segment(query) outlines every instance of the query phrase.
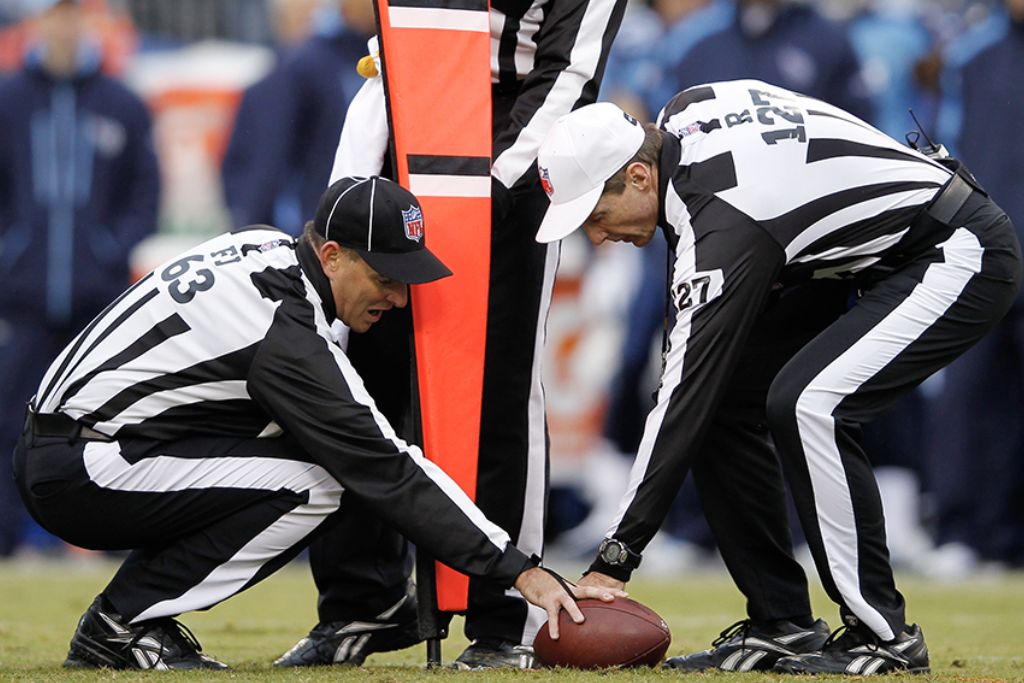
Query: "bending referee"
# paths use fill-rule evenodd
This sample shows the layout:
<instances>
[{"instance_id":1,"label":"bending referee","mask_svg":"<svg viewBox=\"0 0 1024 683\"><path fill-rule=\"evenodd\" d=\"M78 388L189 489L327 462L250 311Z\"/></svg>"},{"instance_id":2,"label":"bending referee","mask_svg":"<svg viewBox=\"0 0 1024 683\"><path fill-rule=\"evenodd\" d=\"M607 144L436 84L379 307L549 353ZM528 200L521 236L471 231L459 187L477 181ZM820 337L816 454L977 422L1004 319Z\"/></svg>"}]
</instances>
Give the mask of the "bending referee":
<instances>
[{"instance_id":1,"label":"bending referee","mask_svg":"<svg viewBox=\"0 0 1024 683\"><path fill-rule=\"evenodd\" d=\"M29 510L42 526L71 543L96 550L134 549L114 577L83 615L71 643L65 666L160 669L227 668L202 652L193 635L173 617L187 611L207 608L259 582L285 564L323 530L347 490L415 542L458 570L512 587L553 616L564 606L578 622L583 617L556 579L539 569L419 449L400 440L377 409L330 330L335 319L364 332L389 309L406 306L409 284L431 282L451 273L425 246L423 215L414 196L390 181L373 177L339 179L322 197L315 217L299 240L266 225L216 237L159 267L114 301L78 335L50 367L32 401L14 462L16 482ZM575 594L611 599L613 590L586 588Z\"/></svg>"},{"instance_id":2,"label":"bending referee","mask_svg":"<svg viewBox=\"0 0 1024 683\"><path fill-rule=\"evenodd\" d=\"M538 166L552 202L536 239L558 240L581 226L592 242L627 241L643 247L661 225L675 254L670 294L678 314L670 332L656 407L649 416L626 495L584 583L622 588L660 524L686 473L693 469L709 519L732 575L747 597L752 618L724 633L712 649L668 663L677 668L769 668L792 673L871 674L897 670L928 671L928 653L920 627L906 625L904 598L895 587L886 544L880 499L868 460L857 442L859 427L976 342L1003 316L1013 302L1021 276L1020 249L1011 223L966 171L947 159L952 169L898 143L842 109L762 82L749 80L708 84L683 91L659 115L660 128L642 126L611 104L590 105L560 119L541 147ZM803 576L792 561L781 475L763 428L767 424L781 457L815 561L828 595L839 605L845 626L825 640L822 622L812 623ZM814 302L788 315L795 326L823 323L794 348L782 342L792 330L762 323L793 292L822 292L838 279L856 284L861 294L849 310L828 315ZM726 423L752 445L737 450L712 447L709 439ZM780 369L759 386L757 377L773 366ZM733 414L734 406L752 406L745 415Z\"/></svg>"}]
</instances>

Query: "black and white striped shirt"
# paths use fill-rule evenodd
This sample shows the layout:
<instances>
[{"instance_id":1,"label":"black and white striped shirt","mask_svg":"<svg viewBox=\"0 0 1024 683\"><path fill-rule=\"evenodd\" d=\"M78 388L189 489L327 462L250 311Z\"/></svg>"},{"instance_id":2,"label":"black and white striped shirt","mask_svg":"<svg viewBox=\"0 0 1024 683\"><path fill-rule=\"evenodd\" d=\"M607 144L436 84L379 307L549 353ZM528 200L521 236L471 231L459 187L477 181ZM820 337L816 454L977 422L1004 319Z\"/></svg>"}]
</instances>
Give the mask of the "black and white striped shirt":
<instances>
[{"instance_id":1,"label":"black and white striped shirt","mask_svg":"<svg viewBox=\"0 0 1024 683\"><path fill-rule=\"evenodd\" d=\"M420 449L401 440L379 412L331 331L336 304L312 247L268 226L257 226L217 237L156 268L122 295L82 331L48 369L33 402L39 413L63 413L112 438L170 440L199 435L288 439L415 542L431 549L440 559L467 573L488 576L509 586L530 561L509 543L509 535L488 521L449 477L424 457Z\"/></svg>"},{"instance_id":2,"label":"black and white striped shirt","mask_svg":"<svg viewBox=\"0 0 1024 683\"><path fill-rule=\"evenodd\" d=\"M677 163L665 203L668 223L678 237L691 233L688 216L703 198L714 195L761 225L785 250L786 266L783 276L838 277L855 273L872 266L906 235L910 221L951 177L951 171L884 134L858 118L829 104L760 81L741 80L694 87L677 94L659 114L659 125L680 142Z\"/></svg>"},{"instance_id":3,"label":"black and white striped shirt","mask_svg":"<svg viewBox=\"0 0 1024 683\"><path fill-rule=\"evenodd\" d=\"M656 533L717 410L749 330L775 282L850 276L897 261L917 236L910 232L911 223L951 177L951 172L844 111L820 101L758 81L746 80L696 86L676 95L661 112L658 122L665 134L658 171L661 224L675 253L670 295L677 309L656 406L648 418L627 491L609 533L639 552ZM625 578L622 570L597 561L593 569Z\"/></svg>"},{"instance_id":4,"label":"black and white striped shirt","mask_svg":"<svg viewBox=\"0 0 1024 683\"><path fill-rule=\"evenodd\" d=\"M491 61L492 81L504 87L516 89L518 94L504 129L495 131L492 175L510 188L535 166L537 152L550 127L558 117L596 100L607 57L625 11L626 0L496 0L490 4Z\"/></svg>"}]
</instances>

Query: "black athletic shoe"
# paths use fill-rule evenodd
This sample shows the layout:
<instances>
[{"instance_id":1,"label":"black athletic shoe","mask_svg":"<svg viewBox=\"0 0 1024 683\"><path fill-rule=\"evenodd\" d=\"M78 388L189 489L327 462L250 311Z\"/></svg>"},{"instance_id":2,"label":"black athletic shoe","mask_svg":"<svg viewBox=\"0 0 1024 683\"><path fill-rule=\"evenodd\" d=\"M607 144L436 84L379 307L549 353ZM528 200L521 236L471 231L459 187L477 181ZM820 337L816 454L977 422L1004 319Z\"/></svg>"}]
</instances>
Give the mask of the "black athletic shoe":
<instances>
[{"instance_id":1,"label":"black athletic shoe","mask_svg":"<svg viewBox=\"0 0 1024 683\"><path fill-rule=\"evenodd\" d=\"M860 624L842 627L832 634L820 653L808 654L780 659L775 665L774 672L801 674L840 674L860 676L893 672L926 673L930 672L928 651L920 627L916 624L908 627L891 641L882 641L869 629Z\"/></svg>"},{"instance_id":2,"label":"black athletic shoe","mask_svg":"<svg viewBox=\"0 0 1024 683\"><path fill-rule=\"evenodd\" d=\"M736 623L727 628L714 640L710 649L687 655L669 658L664 664L664 668L694 672L715 669L727 671L738 671L769 670L781 657L819 651L829 636L828 624L819 618L811 627L802 627L784 620L760 624L755 623L748 619Z\"/></svg>"},{"instance_id":3,"label":"black athletic shoe","mask_svg":"<svg viewBox=\"0 0 1024 683\"><path fill-rule=\"evenodd\" d=\"M310 633L274 662L274 666L283 667L316 666L337 664L361 666L369 654L402 649L420 643L415 586L410 586L405 596L378 616L366 621L340 621L318 624Z\"/></svg>"},{"instance_id":4,"label":"black athletic shoe","mask_svg":"<svg viewBox=\"0 0 1024 683\"><path fill-rule=\"evenodd\" d=\"M509 669L536 669L536 663L533 647L512 642L494 639L481 638L476 640L464 650L450 667L462 670Z\"/></svg>"},{"instance_id":5,"label":"black athletic shoe","mask_svg":"<svg viewBox=\"0 0 1024 683\"><path fill-rule=\"evenodd\" d=\"M191 632L182 624L171 618L154 619L132 624L125 623L122 617L107 606L99 595L81 618L72 640L64 666L71 668L154 669L204 669L227 670L227 665L201 653L201 646Z\"/></svg>"}]
</instances>

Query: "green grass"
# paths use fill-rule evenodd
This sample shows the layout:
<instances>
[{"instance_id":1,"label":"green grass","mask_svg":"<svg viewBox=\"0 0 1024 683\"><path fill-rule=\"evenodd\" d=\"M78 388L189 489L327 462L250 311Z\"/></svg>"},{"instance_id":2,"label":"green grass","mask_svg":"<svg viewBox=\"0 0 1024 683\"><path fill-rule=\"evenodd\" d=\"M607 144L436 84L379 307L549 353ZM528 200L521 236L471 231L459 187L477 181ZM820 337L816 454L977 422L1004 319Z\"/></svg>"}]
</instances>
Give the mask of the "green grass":
<instances>
[{"instance_id":1,"label":"green grass","mask_svg":"<svg viewBox=\"0 0 1024 683\"><path fill-rule=\"evenodd\" d=\"M175 680L267 681L406 681L479 680L560 681L564 683L684 680L702 683L753 683L794 679L769 675L716 673L686 676L670 672L645 670L588 673L563 671L472 673L423 670L423 645L395 653L372 655L364 669L273 670L269 663L302 636L315 621L315 593L308 573L302 565L291 566L249 591L207 612L186 615L182 620L196 633L207 651L235 667L230 674L65 671L59 668L77 618L113 573L115 565L107 563L14 563L0 564L0 681L134 681L169 676ZM994 580L947 585L906 578L900 583L910 605L909 618L923 624L931 651L933 673L929 676L889 676L885 681L1024 681L1024 573ZM654 608L667 620L673 634L670 656L702 648L723 628L743 615L743 601L725 575L703 573L673 581L637 580L629 585L632 596ZM443 643L445 662L455 658L467 641L458 632ZM812 596L818 613L836 623L835 610L821 592ZM461 620L456 619L452 630L461 632Z\"/></svg>"}]
</instances>

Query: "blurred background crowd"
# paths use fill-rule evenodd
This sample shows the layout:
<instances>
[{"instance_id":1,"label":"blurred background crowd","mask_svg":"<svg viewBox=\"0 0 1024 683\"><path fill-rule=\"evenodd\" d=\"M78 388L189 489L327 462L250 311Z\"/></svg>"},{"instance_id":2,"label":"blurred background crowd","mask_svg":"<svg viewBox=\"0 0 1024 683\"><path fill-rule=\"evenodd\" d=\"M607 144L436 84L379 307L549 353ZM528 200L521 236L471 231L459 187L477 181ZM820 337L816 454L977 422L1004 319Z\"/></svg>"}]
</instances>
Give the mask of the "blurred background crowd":
<instances>
[{"instance_id":1,"label":"blurred background crowd","mask_svg":"<svg viewBox=\"0 0 1024 683\"><path fill-rule=\"evenodd\" d=\"M23 425L25 405L55 354L132 279L178 251L225 229L267 222L297 235L326 184L347 105L363 81L354 68L375 28L371 0L0 0L0 453L10 453ZM963 159L1022 232L1024 215L1024 0L631 0L602 85L602 99L612 99L639 118L652 119L676 91L703 82L736 78L763 79L841 106L898 139L917 128L907 111L912 109L926 134ZM895 566L949 581L1024 565L1024 299L990 336L864 433L878 475ZM593 249L578 233L566 242L549 320L546 366L553 482L548 528L553 553L589 557L617 506L659 374L665 304L666 246L637 250L622 244ZM683 490L668 525L645 553L644 568L649 574L715 566L716 555L692 487ZM78 554L34 525L21 507L6 457L0 457L0 557Z\"/></svg>"}]
</instances>

